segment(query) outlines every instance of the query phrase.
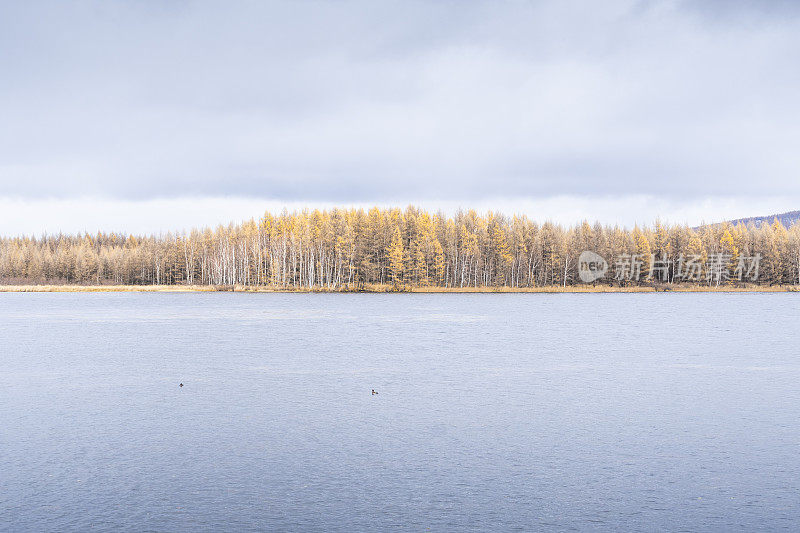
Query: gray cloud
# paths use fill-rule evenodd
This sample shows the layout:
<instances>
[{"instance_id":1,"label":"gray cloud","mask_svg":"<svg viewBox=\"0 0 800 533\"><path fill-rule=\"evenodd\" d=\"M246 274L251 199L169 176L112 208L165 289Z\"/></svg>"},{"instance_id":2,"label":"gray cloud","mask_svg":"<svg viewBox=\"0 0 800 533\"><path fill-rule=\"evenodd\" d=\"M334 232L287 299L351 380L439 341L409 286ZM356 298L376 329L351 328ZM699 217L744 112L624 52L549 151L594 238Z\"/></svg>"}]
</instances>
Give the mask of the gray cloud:
<instances>
[{"instance_id":1,"label":"gray cloud","mask_svg":"<svg viewBox=\"0 0 800 533\"><path fill-rule=\"evenodd\" d=\"M800 105L796 96L800 90L800 18L793 2L654 2L615 0L607 2L151 2L6 2L0 10L0 196L29 197L99 195L126 199L232 195L320 201L390 201L394 198L474 200L489 196L644 194L675 197L800 194Z\"/></svg>"}]
</instances>

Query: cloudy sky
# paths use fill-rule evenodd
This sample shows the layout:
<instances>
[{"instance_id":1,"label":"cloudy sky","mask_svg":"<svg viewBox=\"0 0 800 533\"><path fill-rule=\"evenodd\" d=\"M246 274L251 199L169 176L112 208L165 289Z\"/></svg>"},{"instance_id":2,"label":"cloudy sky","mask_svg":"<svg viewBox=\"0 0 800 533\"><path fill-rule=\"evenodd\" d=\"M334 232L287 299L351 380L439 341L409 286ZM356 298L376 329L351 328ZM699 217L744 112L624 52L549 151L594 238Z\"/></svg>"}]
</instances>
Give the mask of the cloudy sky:
<instances>
[{"instance_id":1,"label":"cloudy sky","mask_svg":"<svg viewBox=\"0 0 800 533\"><path fill-rule=\"evenodd\" d=\"M415 204L450 211L463 206L497 210L568 223L585 218L626 225L660 219L691 223L800 209L800 7L793 1L464 1L114 2L109 1L0 2L0 234L89 230L160 231L243 219L283 207Z\"/></svg>"}]
</instances>

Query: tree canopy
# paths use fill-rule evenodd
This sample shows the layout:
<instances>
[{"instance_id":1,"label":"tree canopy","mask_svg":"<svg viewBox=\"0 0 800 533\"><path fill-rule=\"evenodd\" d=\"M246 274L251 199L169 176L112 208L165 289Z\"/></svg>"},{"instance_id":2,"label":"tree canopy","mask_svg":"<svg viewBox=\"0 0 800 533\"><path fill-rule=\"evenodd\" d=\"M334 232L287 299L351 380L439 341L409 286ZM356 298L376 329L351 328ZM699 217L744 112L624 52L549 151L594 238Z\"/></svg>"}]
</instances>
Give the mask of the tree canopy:
<instances>
[{"instance_id":1,"label":"tree canopy","mask_svg":"<svg viewBox=\"0 0 800 533\"><path fill-rule=\"evenodd\" d=\"M547 222L540 224L522 216L508 216L491 212L481 215L471 209L454 214L430 213L412 206L405 209L340 209L268 213L258 220L179 233L145 236L110 233L0 238L0 280L5 283L153 284L259 285L287 288L342 288L377 284L395 287L503 287L566 286L581 283L578 270L581 251L592 250L609 261L609 273L597 283L691 282L709 284L732 283L740 278L761 284L800 284L800 224L787 229L778 221L758 227L724 224L692 228L682 225L623 228L585 222L569 227ZM743 258L760 258L756 280L750 267L743 278ZM638 279L620 273L632 271L632 264L641 274ZM714 277L715 269L727 275Z\"/></svg>"}]
</instances>

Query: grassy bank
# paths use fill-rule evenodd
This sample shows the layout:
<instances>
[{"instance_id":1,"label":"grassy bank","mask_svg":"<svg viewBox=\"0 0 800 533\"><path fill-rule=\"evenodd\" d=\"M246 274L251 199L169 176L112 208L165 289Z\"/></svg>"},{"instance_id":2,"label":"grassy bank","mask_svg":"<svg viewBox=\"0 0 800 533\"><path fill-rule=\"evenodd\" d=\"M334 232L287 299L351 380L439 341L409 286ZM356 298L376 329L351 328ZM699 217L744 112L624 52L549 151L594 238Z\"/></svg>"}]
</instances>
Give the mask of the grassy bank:
<instances>
[{"instance_id":1,"label":"grassy bank","mask_svg":"<svg viewBox=\"0 0 800 533\"><path fill-rule=\"evenodd\" d=\"M216 290L213 286L185 285L0 285L0 292L174 292L212 292Z\"/></svg>"},{"instance_id":2,"label":"grassy bank","mask_svg":"<svg viewBox=\"0 0 800 533\"><path fill-rule=\"evenodd\" d=\"M623 287L604 285L553 286L524 288L498 287L465 287L461 288L425 287L405 287L397 291L392 285L371 285L361 288L351 286L334 289L319 288L315 289L286 288L270 286L247 286L241 285L229 286L185 285L0 285L0 292L163 292L172 293L195 292L306 293L341 293L354 292L377 293L555 293L639 293L662 292L800 292L800 286L779 285L773 286L727 286L713 287L684 284L653 286L633 286Z\"/></svg>"}]
</instances>

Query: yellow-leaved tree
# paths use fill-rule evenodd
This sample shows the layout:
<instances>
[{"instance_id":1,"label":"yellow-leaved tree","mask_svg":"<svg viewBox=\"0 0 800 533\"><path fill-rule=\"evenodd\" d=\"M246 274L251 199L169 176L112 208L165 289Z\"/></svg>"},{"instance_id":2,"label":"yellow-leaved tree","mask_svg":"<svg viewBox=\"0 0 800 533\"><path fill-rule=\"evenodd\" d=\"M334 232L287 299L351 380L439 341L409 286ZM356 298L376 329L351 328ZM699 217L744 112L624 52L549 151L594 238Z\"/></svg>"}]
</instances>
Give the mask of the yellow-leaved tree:
<instances>
[{"instance_id":1,"label":"yellow-leaved tree","mask_svg":"<svg viewBox=\"0 0 800 533\"><path fill-rule=\"evenodd\" d=\"M402 277L404 266L403 262L404 254L404 249L399 227L395 226L391 242L386 252L389 262L389 267L392 277L392 281L395 288L399 286Z\"/></svg>"},{"instance_id":2,"label":"yellow-leaved tree","mask_svg":"<svg viewBox=\"0 0 800 533\"><path fill-rule=\"evenodd\" d=\"M726 227L720 240L721 253L725 256L728 256L727 269L730 276L727 280L728 284L733 283L736 277L731 274L735 273L739 262L739 250L735 242L733 235L728 227Z\"/></svg>"}]
</instances>

